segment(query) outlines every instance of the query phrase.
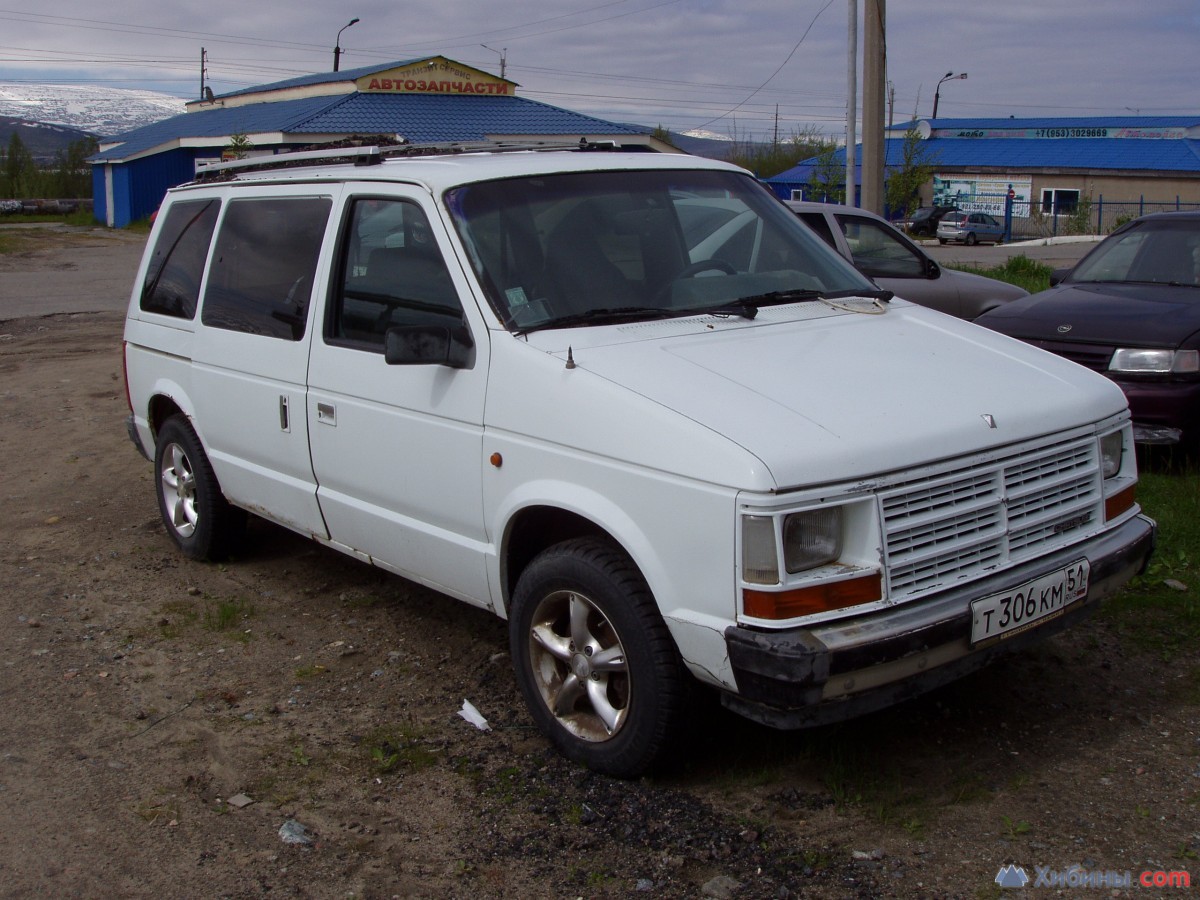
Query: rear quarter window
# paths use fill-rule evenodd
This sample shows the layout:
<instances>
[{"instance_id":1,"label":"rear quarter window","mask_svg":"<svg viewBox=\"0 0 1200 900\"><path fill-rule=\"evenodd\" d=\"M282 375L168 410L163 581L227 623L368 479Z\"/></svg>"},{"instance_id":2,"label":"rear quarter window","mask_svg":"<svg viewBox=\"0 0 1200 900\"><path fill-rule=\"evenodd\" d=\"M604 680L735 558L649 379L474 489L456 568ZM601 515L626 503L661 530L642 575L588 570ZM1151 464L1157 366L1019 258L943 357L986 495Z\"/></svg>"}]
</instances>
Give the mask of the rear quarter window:
<instances>
[{"instance_id":1,"label":"rear quarter window","mask_svg":"<svg viewBox=\"0 0 1200 900\"><path fill-rule=\"evenodd\" d=\"M201 320L207 326L295 341L303 339L318 257L332 203L328 197L239 199L230 202L220 227L206 285Z\"/></svg>"},{"instance_id":2,"label":"rear quarter window","mask_svg":"<svg viewBox=\"0 0 1200 900\"><path fill-rule=\"evenodd\" d=\"M169 207L157 239L143 285L140 303L141 310L191 320L195 315L205 263L221 204L215 199L175 203Z\"/></svg>"}]
</instances>

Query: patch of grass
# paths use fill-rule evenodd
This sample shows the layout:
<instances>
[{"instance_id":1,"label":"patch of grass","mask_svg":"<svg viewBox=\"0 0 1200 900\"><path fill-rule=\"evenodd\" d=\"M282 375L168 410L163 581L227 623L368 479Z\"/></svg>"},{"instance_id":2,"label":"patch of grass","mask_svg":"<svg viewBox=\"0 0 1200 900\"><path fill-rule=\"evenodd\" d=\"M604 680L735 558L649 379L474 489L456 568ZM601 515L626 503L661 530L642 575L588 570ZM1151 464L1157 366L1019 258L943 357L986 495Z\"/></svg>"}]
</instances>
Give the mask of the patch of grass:
<instances>
[{"instance_id":1,"label":"patch of grass","mask_svg":"<svg viewBox=\"0 0 1200 900\"><path fill-rule=\"evenodd\" d=\"M177 804L171 802L146 800L136 805L134 811L137 816L149 824L165 824L172 821L178 821L180 813Z\"/></svg>"},{"instance_id":2,"label":"patch of grass","mask_svg":"<svg viewBox=\"0 0 1200 900\"><path fill-rule=\"evenodd\" d=\"M1014 820L1006 815L1002 815L1001 818L1004 824L1006 833L1009 838L1015 838L1028 833L1032 830L1029 822L1022 820Z\"/></svg>"},{"instance_id":3,"label":"patch of grass","mask_svg":"<svg viewBox=\"0 0 1200 900\"><path fill-rule=\"evenodd\" d=\"M1023 288L1033 294L1050 288L1049 280L1053 269L1047 265L1022 255L1015 255L1007 259L1002 265L984 268L969 266L949 266L957 269L1010 283Z\"/></svg>"},{"instance_id":4,"label":"patch of grass","mask_svg":"<svg viewBox=\"0 0 1200 900\"><path fill-rule=\"evenodd\" d=\"M982 801L988 799L992 793L978 774L967 774L956 778L951 787L950 804L962 804Z\"/></svg>"},{"instance_id":5,"label":"patch of grass","mask_svg":"<svg viewBox=\"0 0 1200 900\"><path fill-rule=\"evenodd\" d=\"M515 766L508 766L497 771L493 777L491 784L487 785L485 789L486 794L496 799L503 805L510 806L516 804L521 792L521 770Z\"/></svg>"},{"instance_id":6,"label":"patch of grass","mask_svg":"<svg viewBox=\"0 0 1200 900\"><path fill-rule=\"evenodd\" d=\"M1009 790L1015 792L1029 785L1032 779L1030 775L1026 773L1019 773L1012 776L1009 780L1007 785Z\"/></svg>"},{"instance_id":7,"label":"patch of grass","mask_svg":"<svg viewBox=\"0 0 1200 900\"><path fill-rule=\"evenodd\" d=\"M924 838L926 824L923 818L919 816L914 816L900 823L901 827L912 837L919 840Z\"/></svg>"},{"instance_id":8,"label":"patch of grass","mask_svg":"<svg viewBox=\"0 0 1200 900\"><path fill-rule=\"evenodd\" d=\"M322 665L315 664L298 667L293 674L298 679L306 679L323 675L328 673L328 668Z\"/></svg>"},{"instance_id":9,"label":"patch of grass","mask_svg":"<svg viewBox=\"0 0 1200 900\"><path fill-rule=\"evenodd\" d=\"M858 809L882 826L897 826L909 830L905 823L922 822L927 810L927 798L905 786L911 783L887 756L849 734L834 734L815 746L814 751L821 768L825 785L839 812L852 807Z\"/></svg>"},{"instance_id":10,"label":"patch of grass","mask_svg":"<svg viewBox=\"0 0 1200 900\"><path fill-rule=\"evenodd\" d=\"M609 873L601 871L591 871L586 874L585 882L588 887L599 888L603 887L614 880L615 876Z\"/></svg>"},{"instance_id":11,"label":"patch of grass","mask_svg":"<svg viewBox=\"0 0 1200 900\"><path fill-rule=\"evenodd\" d=\"M381 596L373 594L357 595L359 594L351 594L341 601L343 606L350 609L364 609L371 608L386 603L386 599Z\"/></svg>"},{"instance_id":12,"label":"patch of grass","mask_svg":"<svg viewBox=\"0 0 1200 900\"><path fill-rule=\"evenodd\" d=\"M223 632L239 627L247 620L255 615L255 607L247 601L238 598L230 600L220 600L208 603L205 608L203 616L203 625L208 630L216 632Z\"/></svg>"},{"instance_id":13,"label":"patch of grass","mask_svg":"<svg viewBox=\"0 0 1200 900\"><path fill-rule=\"evenodd\" d=\"M39 231L34 229L25 229L17 227L0 230L0 255L13 254L23 252L33 248L41 235Z\"/></svg>"},{"instance_id":14,"label":"patch of grass","mask_svg":"<svg viewBox=\"0 0 1200 900\"><path fill-rule=\"evenodd\" d=\"M194 602L184 600L166 601L161 607L162 617L158 623L159 632L165 639L174 640L182 636L185 629L195 624L199 617L199 613Z\"/></svg>"},{"instance_id":15,"label":"patch of grass","mask_svg":"<svg viewBox=\"0 0 1200 900\"><path fill-rule=\"evenodd\" d=\"M389 774L400 769L410 772L420 771L434 766L438 760L438 754L428 743L423 732L413 725L401 725L377 729L364 740L363 745L369 754L372 768L377 774Z\"/></svg>"},{"instance_id":16,"label":"patch of grass","mask_svg":"<svg viewBox=\"0 0 1200 900\"><path fill-rule=\"evenodd\" d=\"M1109 600L1101 613L1138 647L1159 654L1165 661L1171 661L1180 653L1195 647L1200 634L1200 474L1194 467L1178 472L1141 471L1137 497L1145 512L1158 521L1158 545L1146 573L1133 581L1127 589Z\"/></svg>"}]
</instances>

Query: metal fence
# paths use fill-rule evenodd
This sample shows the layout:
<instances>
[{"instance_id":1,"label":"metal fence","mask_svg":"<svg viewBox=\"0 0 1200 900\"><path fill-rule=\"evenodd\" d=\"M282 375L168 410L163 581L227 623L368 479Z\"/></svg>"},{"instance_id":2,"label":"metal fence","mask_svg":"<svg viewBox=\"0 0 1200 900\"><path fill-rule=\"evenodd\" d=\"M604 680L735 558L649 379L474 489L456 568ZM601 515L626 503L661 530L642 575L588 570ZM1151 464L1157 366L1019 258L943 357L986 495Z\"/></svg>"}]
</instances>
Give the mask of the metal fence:
<instances>
[{"instance_id":1,"label":"metal fence","mask_svg":"<svg viewBox=\"0 0 1200 900\"><path fill-rule=\"evenodd\" d=\"M1151 200L1142 196L1135 200L1112 201L1100 195L1094 198L1083 196L1073 203L1048 203L1018 198L1010 200L1004 195L979 194L975 195L959 195L940 202L950 202L965 212L987 212L1003 224L1010 215L1011 240L1033 239L1056 236L1108 234L1129 220L1155 212L1183 210L1200 210L1200 202L1185 202L1178 196L1171 200Z\"/></svg>"}]
</instances>

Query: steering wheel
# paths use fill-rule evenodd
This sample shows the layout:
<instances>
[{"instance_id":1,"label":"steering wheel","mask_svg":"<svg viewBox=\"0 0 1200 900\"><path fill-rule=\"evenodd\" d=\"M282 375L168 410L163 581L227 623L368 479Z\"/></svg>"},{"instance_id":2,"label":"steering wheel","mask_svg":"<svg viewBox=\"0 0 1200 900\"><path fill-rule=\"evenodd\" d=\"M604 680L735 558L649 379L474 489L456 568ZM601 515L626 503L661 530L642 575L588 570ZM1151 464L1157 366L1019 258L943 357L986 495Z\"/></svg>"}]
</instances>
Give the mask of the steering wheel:
<instances>
[{"instance_id":1,"label":"steering wheel","mask_svg":"<svg viewBox=\"0 0 1200 900\"><path fill-rule=\"evenodd\" d=\"M686 278L693 277L702 272L711 270L720 271L728 275L736 274L735 268L726 261L714 258L691 263L685 266L669 281L661 287L655 296L656 305L666 298L675 283Z\"/></svg>"}]
</instances>

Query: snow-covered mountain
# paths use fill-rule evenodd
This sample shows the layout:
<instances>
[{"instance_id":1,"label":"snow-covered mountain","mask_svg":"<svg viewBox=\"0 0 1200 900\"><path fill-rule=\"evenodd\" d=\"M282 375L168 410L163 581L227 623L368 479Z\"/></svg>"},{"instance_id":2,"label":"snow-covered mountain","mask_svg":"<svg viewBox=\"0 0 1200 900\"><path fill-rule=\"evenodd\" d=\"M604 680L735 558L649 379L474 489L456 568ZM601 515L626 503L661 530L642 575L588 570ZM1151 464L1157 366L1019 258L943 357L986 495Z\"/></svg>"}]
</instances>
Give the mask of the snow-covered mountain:
<instances>
[{"instance_id":1,"label":"snow-covered mountain","mask_svg":"<svg viewBox=\"0 0 1200 900\"><path fill-rule=\"evenodd\" d=\"M703 129L693 129L681 132L684 136L713 141L730 142L734 140L727 135Z\"/></svg>"},{"instance_id":2,"label":"snow-covered mountain","mask_svg":"<svg viewBox=\"0 0 1200 900\"><path fill-rule=\"evenodd\" d=\"M125 132L183 112L185 101L162 93L139 90L127 90L94 85L43 85L0 82L0 115L31 121L60 125L101 136L109 136Z\"/></svg>"}]
</instances>

